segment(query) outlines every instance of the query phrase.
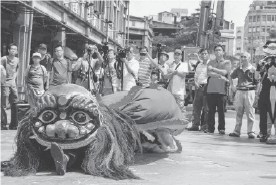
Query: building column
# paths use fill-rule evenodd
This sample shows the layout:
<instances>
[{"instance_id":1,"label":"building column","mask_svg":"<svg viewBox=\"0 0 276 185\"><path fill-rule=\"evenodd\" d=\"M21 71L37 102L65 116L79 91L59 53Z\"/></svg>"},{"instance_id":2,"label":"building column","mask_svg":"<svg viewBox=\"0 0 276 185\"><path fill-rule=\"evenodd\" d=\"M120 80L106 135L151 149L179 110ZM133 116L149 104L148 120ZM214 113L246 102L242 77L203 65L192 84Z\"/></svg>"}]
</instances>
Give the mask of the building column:
<instances>
[{"instance_id":1,"label":"building column","mask_svg":"<svg viewBox=\"0 0 276 185\"><path fill-rule=\"evenodd\" d=\"M63 26L60 31L59 31L54 35L54 39L52 39L55 44L54 46L55 48L55 45L60 44L64 47L66 46L66 30Z\"/></svg>"},{"instance_id":2,"label":"building column","mask_svg":"<svg viewBox=\"0 0 276 185\"><path fill-rule=\"evenodd\" d=\"M29 61L26 61L26 55L31 51L27 51L27 40L28 36L27 29L28 27L27 22L28 24L27 14L20 14L17 19L12 26L12 31L13 39L12 37L13 43L14 43L18 45L18 50L19 66L17 79L17 83L19 96L19 100L24 100L25 98L25 93L24 89L25 83L25 77L24 79L25 71L26 69L29 64Z\"/></svg>"}]
</instances>

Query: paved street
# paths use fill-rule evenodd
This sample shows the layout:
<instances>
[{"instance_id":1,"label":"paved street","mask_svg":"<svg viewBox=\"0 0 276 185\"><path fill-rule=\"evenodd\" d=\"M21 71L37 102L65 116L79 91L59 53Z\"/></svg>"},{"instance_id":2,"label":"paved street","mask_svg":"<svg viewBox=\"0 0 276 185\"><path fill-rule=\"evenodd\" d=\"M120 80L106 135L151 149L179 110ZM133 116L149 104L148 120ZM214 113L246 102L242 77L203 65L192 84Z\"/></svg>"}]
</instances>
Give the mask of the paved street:
<instances>
[{"instance_id":1,"label":"paved street","mask_svg":"<svg viewBox=\"0 0 276 185\"><path fill-rule=\"evenodd\" d=\"M131 180L117 181L91 176L76 172L69 172L64 176L56 176L54 172L47 172L39 173L35 176L21 177L14 178L1 176L1 181L3 185L9 185L18 184L22 185L39 184L60 185L79 184L83 185L100 184L186 184L184 185L192 184L196 185L205 184L212 185L216 184L231 185L247 185L259 184L274 185L276 181L276 146L260 143L258 139L248 139L246 133L246 124L243 125L241 138L231 138L227 135L233 130L235 123L235 111L228 111L226 114L226 135L220 136L217 132L214 134L205 134L201 132L190 132L186 131L177 137L181 142L183 147L182 153L178 154L170 154L166 155L154 154L140 154L135 157L135 164L130 167L136 175L140 176L143 180ZM14 149L13 140L16 131L2 131L1 136L1 145L2 147L1 160L7 160L12 154ZM257 124L254 128L259 131ZM255 119L258 120L258 114Z\"/></svg>"}]
</instances>

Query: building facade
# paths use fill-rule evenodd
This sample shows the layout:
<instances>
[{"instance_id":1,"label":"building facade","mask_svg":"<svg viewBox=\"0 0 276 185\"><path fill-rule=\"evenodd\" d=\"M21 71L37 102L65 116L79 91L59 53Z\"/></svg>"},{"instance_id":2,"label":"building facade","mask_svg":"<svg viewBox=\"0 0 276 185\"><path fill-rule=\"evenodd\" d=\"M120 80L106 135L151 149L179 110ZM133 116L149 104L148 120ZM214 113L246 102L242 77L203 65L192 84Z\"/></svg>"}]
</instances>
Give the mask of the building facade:
<instances>
[{"instance_id":1,"label":"building facade","mask_svg":"<svg viewBox=\"0 0 276 185\"><path fill-rule=\"evenodd\" d=\"M276 26L276 1L260 1L254 0L252 4L250 6L250 10L249 10L245 19L244 28L244 50L250 52L252 56L258 55L262 55L262 47L267 40L268 40L270 27L271 28Z\"/></svg>"},{"instance_id":2,"label":"building facade","mask_svg":"<svg viewBox=\"0 0 276 185\"><path fill-rule=\"evenodd\" d=\"M161 22L167 23L169 24L173 24L174 22L174 20L175 14L174 14L170 12L165 11L163 12L158 13L158 21Z\"/></svg>"},{"instance_id":3,"label":"building facade","mask_svg":"<svg viewBox=\"0 0 276 185\"><path fill-rule=\"evenodd\" d=\"M134 52L139 53L139 49L144 46L146 46L149 50L150 55L152 51L152 41L154 34L152 28L152 21L147 17L143 17L130 16L129 27L129 44L135 46L136 50L136 51Z\"/></svg>"},{"instance_id":4,"label":"building facade","mask_svg":"<svg viewBox=\"0 0 276 185\"><path fill-rule=\"evenodd\" d=\"M236 29L235 45L235 55L241 55L239 54L243 52L244 36L244 30L243 26L237 26Z\"/></svg>"},{"instance_id":5,"label":"building facade","mask_svg":"<svg viewBox=\"0 0 276 185\"><path fill-rule=\"evenodd\" d=\"M86 43L101 45L102 42L108 41L110 48L118 49L125 46L127 31L126 27L128 19L128 13L129 1L118 0L118 1L113 0L109 1L103 0L76 0L72 1L68 0L60 1L41 1L32 0L28 1L1 1L1 56L7 55L7 48L10 43L14 43L18 45L19 51L18 56L20 61L20 65L18 79L19 92L23 92L24 82L23 76L28 64L30 60L30 54L36 51L40 43L45 43L48 47L48 52L54 57L53 49L55 45L59 44L71 48L79 57L83 54Z\"/></svg>"},{"instance_id":6,"label":"building facade","mask_svg":"<svg viewBox=\"0 0 276 185\"><path fill-rule=\"evenodd\" d=\"M171 14L172 12L176 17L176 22L178 22L179 23L184 17L188 16L188 9L174 8L172 8L171 10Z\"/></svg>"},{"instance_id":7,"label":"building facade","mask_svg":"<svg viewBox=\"0 0 276 185\"><path fill-rule=\"evenodd\" d=\"M223 23L223 28L224 29L220 30L221 35L221 39L220 43L224 48L226 54L233 56L234 54L234 42L235 36L234 27L234 23L224 20Z\"/></svg>"}]
</instances>

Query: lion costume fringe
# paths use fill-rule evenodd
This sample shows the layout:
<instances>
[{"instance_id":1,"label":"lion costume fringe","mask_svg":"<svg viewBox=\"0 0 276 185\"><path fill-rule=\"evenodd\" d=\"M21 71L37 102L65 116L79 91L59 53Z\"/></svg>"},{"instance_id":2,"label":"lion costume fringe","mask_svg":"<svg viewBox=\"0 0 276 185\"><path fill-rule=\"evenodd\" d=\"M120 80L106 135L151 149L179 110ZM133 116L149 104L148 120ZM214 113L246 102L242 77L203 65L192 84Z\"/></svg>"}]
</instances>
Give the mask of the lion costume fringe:
<instances>
[{"instance_id":1,"label":"lion costume fringe","mask_svg":"<svg viewBox=\"0 0 276 185\"><path fill-rule=\"evenodd\" d=\"M88 174L115 179L138 179L128 168L129 164L133 163L134 151L141 151L141 147L139 134L135 126L135 122L126 115L120 112L110 109L103 104L97 106L102 120L101 126L96 131L95 137L93 139L85 148L85 154L82 163L80 164L83 171ZM34 139L29 139L34 135L33 130L36 114L38 114L46 108L56 108L56 92L63 91L70 91L71 87L77 87L71 84L70 88L63 87L58 89L54 92L54 96L49 96L45 95L38 103L38 108L32 108L20 123L15 141L16 143L17 149L14 155L11 159L10 165L4 171L4 175L11 176L23 176L35 173L40 169L46 169L52 167L51 157L43 155L41 154L45 152L45 146L41 146L41 144ZM83 107L91 103L95 104L95 99L91 96L84 94L80 95L74 96L71 100ZM89 109L93 111L98 109Z\"/></svg>"},{"instance_id":2,"label":"lion costume fringe","mask_svg":"<svg viewBox=\"0 0 276 185\"><path fill-rule=\"evenodd\" d=\"M51 169L57 164L53 160L50 151L53 142L57 143L62 151L66 152L71 151L78 151L79 159L74 162L74 167L81 169L84 173L118 180L127 179L140 179L130 171L128 167L134 162L134 156L135 152L142 152L142 146L148 150L159 152L169 151L174 152L181 151L181 144L173 137L182 132L187 123L182 120L158 120L145 124L137 125L137 121L121 110L113 107L118 107L120 103L107 107L108 103L99 102L85 88L72 84L68 84L55 87L46 92L33 108L25 115L24 119L20 122L15 140L17 149L15 153L4 170L4 175L9 176L24 176L44 170ZM121 102L122 105L132 100L139 90L133 89ZM175 114L181 110L177 107L177 111L170 110ZM155 142L147 137L155 136ZM169 128L158 128L163 125ZM165 114L167 114L165 107Z\"/></svg>"}]
</instances>

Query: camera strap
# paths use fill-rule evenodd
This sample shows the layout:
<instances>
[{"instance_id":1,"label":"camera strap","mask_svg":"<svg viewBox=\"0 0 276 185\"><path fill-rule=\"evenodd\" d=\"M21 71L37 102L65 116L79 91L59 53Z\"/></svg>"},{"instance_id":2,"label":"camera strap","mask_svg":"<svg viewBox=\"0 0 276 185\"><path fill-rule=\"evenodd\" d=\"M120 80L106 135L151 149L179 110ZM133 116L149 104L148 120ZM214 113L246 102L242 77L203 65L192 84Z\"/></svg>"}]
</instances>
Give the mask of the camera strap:
<instances>
[{"instance_id":1,"label":"camera strap","mask_svg":"<svg viewBox=\"0 0 276 185\"><path fill-rule=\"evenodd\" d=\"M168 87L170 82L172 79L173 78L169 79L165 86L166 86L166 89ZM177 70L181 63L180 61L179 63L176 67L175 70Z\"/></svg>"}]
</instances>

